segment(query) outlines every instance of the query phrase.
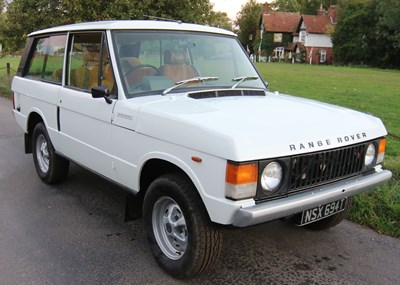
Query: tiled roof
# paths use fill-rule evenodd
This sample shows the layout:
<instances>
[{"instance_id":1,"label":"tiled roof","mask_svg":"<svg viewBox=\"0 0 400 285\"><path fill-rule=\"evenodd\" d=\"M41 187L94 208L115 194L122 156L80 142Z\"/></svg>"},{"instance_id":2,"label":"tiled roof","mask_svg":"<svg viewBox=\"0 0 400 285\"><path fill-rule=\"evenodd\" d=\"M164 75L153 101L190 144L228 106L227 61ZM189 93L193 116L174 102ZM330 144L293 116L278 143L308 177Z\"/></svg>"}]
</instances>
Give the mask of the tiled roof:
<instances>
[{"instance_id":1,"label":"tiled roof","mask_svg":"<svg viewBox=\"0 0 400 285\"><path fill-rule=\"evenodd\" d=\"M265 31L268 32L274 32L291 33L296 32L297 29L301 18L301 16L299 13L281 12L271 12L267 14L263 13L263 19L265 27Z\"/></svg>"},{"instance_id":2,"label":"tiled roof","mask_svg":"<svg viewBox=\"0 0 400 285\"><path fill-rule=\"evenodd\" d=\"M298 47L300 51L305 51L305 48L303 43L297 42L295 43L288 43L286 47L285 48L286 51L290 51L295 52Z\"/></svg>"},{"instance_id":3,"label":"tiled roof","mask_svg":"<svg viewBox=\"0 0 400 285\"><path fill-rule=\"evenodd\" d=\"M313 33L322 34L326 33L328 29L332 24L330 17L327 15L303 15L302 18L303 18L304 24L308 33Z\"/></svg>"}]
</instances>

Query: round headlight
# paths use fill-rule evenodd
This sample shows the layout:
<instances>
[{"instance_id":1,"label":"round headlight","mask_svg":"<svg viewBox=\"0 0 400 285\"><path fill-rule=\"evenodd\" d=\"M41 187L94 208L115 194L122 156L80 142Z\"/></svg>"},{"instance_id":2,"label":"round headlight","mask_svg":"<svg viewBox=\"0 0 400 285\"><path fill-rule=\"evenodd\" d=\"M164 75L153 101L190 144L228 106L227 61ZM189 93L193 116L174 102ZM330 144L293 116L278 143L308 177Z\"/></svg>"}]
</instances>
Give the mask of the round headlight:
<instances>
[{"instance_id":1,"label":"round headlight","mask_svg":"<svg viewBox=\"0 0 400 285\"><path fill-rule=\"evenodd\" d=\"M364 163L366 167L370 167L372 164L375 158L376 152L376 148L374 144L372 143L370 143L367 149L364 160Z\"/></svg>"},{"instance_id":2,"label":"round headlight","mask_svg":"<svg viewBox=\"0 0 400 285\"><path fill-rule=\"evenodd\" d=\"M277 162L270 162L264 169L261 176L261 185L264 190L269 191L273 191L277 189L280 185L282 180L283 174L282 166Z\"/></svg>"}]
</instances>

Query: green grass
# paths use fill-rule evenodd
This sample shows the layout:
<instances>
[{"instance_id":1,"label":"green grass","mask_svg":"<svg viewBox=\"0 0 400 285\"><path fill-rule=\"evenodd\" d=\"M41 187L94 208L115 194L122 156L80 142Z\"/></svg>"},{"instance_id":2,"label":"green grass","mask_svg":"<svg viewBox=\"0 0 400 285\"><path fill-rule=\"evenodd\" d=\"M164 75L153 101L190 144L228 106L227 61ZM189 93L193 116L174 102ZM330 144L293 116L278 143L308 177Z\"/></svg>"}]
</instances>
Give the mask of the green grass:
<instances>
[{"instance_id":1,"label":"green grass","mask_svg":"<svg viewBox=\"0 0 400 285\"><path fill-rule=\"evenodd\" d=\"M339 105L374 114L383 120L389 133L384 166L392 171L394 175L390 182L371 191L357 195L354 200L353 207L349 214L348 219L372 228L379 232L400 238L400 104L398 96L400 88L400 71L363 68L305 65L301 64L257 63L256 65L264 80L268 82L271 90Z\"/></svg>"},{"instance_id":2,"label":"green grass","mask_svg":"<svg viewBox=\"0 0 400 285\"><path fill-rule=\"evenodd\" d=\"M21 57L19 56L3 56L5 57L0 57L0 96L4 96L10 98L11 96L11 89L10 91L12 77L14 76L18 68ZM7 68L6 70L7 63L10 63L10 76L7 76Z\"/></svg>"}]
</instances>

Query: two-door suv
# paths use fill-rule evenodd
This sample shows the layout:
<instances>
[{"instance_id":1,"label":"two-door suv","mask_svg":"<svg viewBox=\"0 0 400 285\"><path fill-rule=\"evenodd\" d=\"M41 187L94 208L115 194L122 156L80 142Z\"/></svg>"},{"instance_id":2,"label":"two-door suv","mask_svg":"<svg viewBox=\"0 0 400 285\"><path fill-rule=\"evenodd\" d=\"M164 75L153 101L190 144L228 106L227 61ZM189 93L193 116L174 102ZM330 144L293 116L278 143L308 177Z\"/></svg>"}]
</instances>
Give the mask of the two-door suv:
<instances>
[{"instance_id":1,"label":"two-door suv","mask_svg":"<svg viewBox=\"0 0 400 285\"><path fill-rule=\"evenodd\" d=\"M387 132L381 120L373 116L332 105L270 92L234 34L221 29L177 22L137 21L110 21L67 25L31 33L16 76L13 81L13 113L18 124L25 132L25 153L32 153L37 173L45 183L57 183L67 177L69 162L74 162L125 188L135 199L136 210L141 213L153 256L165 271L177 278L192 277L212 267L218 259L222 243L220 225L244 227L286 217L300 225L316 229L332 227L343 220L351 204L352 196L389 180L392 174L381 167L384 156Z\"/></svg>"}]
</instances>

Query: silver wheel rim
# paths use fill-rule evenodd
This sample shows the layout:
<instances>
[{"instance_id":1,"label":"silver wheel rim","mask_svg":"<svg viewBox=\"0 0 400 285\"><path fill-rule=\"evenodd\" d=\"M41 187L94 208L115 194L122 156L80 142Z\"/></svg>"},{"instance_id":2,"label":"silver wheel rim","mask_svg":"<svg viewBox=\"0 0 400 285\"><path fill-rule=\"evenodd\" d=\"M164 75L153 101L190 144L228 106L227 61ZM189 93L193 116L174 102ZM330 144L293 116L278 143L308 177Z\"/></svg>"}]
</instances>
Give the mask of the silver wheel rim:
<instances>
[{"instance_id":1,"label":"silver wheel rim","mask_svg":"<svg viewBox=\"0 0 400 285\"><path fill-rule=\"evenodd\" d=\"M182 211L177 203L171 197L160 197L155 204L152 213L152 222L154 235L158 245L164 254L169 258L173 260L178 260L183 256L186 250L188 242L188 233L185 218Z\"/></svg>"},{"instance_id":2,"label":"silver wheel rim","mask_svg":"<svg viewBox=\"0 0 400 285\"><path fill-rule=\"evenodd\" d=\"M42 172L46 174L49 169L49 159L48 144L46 139L44 135L40 134L37 138L36 145L36 156L39 167Z\"/></svg>"}]
</instances>

